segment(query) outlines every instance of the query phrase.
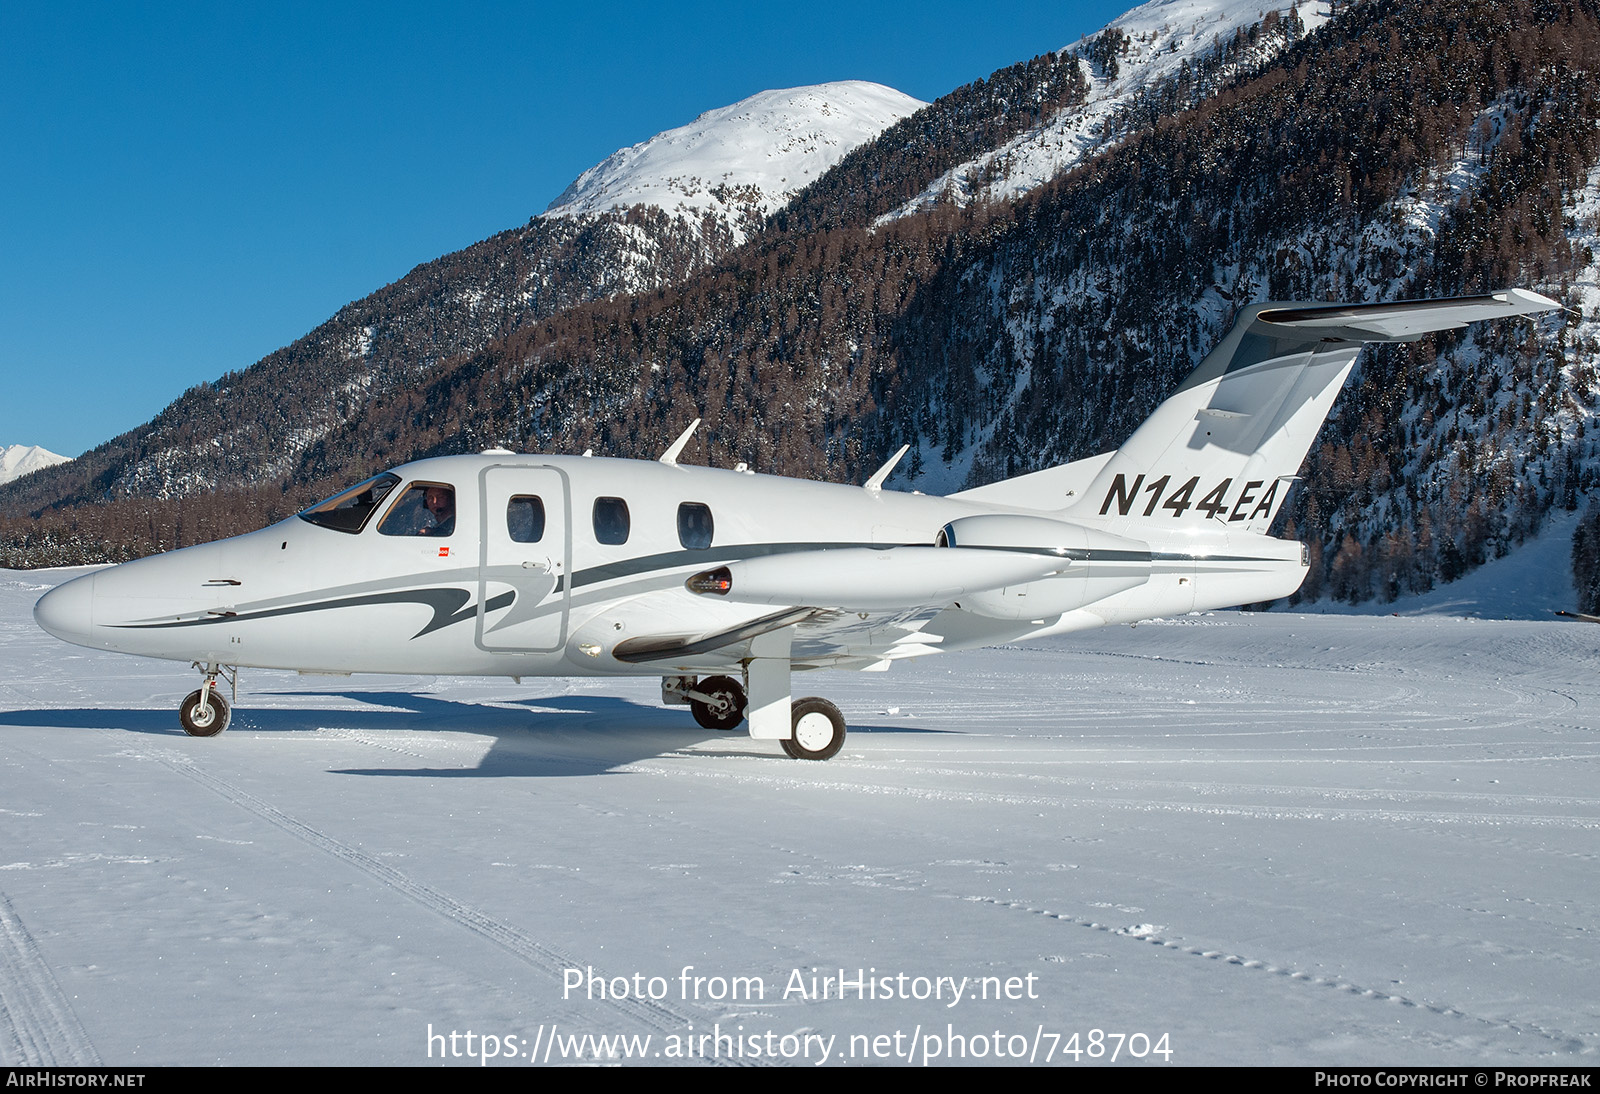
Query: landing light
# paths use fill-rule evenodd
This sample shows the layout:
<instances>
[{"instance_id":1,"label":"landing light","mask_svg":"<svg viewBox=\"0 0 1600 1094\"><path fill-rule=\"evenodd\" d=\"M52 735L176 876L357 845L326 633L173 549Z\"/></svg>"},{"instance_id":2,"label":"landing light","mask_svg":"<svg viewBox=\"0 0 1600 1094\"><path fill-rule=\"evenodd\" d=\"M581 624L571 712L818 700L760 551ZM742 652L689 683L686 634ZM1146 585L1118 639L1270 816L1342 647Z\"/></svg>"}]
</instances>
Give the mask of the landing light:
<instances>
[{"instance_id":1,"label":"landing light","mask_svg":"<svg viewBox=\"0 0 1600 1094\"><path fill-rule=\"evenodd\" d=\"M725 596L731 591L732 579L728 567L724 566L715 569L698 573L690 577L685 583L688 590L698 594L712 594Z\"/></svg>"}]
</instances>

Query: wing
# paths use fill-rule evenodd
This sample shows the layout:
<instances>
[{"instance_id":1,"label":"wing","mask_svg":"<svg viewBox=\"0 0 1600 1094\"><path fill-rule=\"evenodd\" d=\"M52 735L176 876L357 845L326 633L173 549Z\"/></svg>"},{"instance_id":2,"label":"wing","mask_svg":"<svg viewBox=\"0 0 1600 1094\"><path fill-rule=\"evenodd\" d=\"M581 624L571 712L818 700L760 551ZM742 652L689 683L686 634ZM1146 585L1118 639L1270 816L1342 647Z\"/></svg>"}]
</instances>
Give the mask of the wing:
<instances>
[{"instance_id":1,"label":"wing","mask_svg":"<svg viewBox=\"0 0 1600 1094\"><path fill-rule=\"evenodd\" d=\"M848 548L817 550L741 560L697 574L688 581L689 588L713 600L752 608L779 607L710 632L635 637L615 645L611 655L619 662L641 665L733 664L751 655L751 644L762 635L793 626L792 648L796 667L887 667L887 661L937 650L943 637L924 633L925 624L963 598L1046 580L1071 569L1077 560L1046 549L997 550L904 546L884 549ZM1012 621L996 622L1001 633L1018 629Z\"/></svg>"},{"instance_id":2,"label":"wing","mask_svg":"<svg viewBox=\"0 0 1600 1094\"><path fill-rule=\"evenodd\" d=\"M709 633L641 636L618 644L611 655L621 663L669 665L678 671L727 670L746 658L772 656L754 651L761 635L786 629L796 667L886 668L892 660L945 650L993 644L1029 634L1065 614L1149 582L1155 562L1148 544L1040 515L994 513L960 517L939 531L938 545L879 548L828 548L735 560L691 576L685 583L724 623Z\"/></svg>"}]
</instances>

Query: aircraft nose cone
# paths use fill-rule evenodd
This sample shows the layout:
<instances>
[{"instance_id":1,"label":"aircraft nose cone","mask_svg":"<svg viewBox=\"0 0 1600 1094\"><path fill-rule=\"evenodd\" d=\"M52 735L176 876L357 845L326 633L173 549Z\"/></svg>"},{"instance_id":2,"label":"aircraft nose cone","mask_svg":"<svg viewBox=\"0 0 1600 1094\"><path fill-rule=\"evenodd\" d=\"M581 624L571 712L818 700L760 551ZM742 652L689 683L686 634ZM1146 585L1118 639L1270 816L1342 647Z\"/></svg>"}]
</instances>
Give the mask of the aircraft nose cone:
<instances>
[{"instance_id":1,"label":"aircraft nose cone","mask_svg":"<svg viewBox=\"0 0 1600 1094\"><path fill-rule=\"evenodd\" d=\"M34 612L35 620L45 631L64 641L80 643L88 638L92 625L91 614L93 595L93 575L86 575L67 582L44 594L35 605Z\"/></svg>"}]
</instances>

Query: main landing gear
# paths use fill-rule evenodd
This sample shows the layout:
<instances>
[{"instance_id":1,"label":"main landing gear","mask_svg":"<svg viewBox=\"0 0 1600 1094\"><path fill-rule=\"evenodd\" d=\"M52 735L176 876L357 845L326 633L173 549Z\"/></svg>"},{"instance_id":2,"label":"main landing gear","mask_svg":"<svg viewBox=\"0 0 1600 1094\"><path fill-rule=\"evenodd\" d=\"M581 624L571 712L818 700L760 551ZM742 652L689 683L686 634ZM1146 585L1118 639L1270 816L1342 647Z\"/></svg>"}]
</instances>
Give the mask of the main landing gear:
<instances>
[{"instance_id":1,"label":"main landing gear","mask_svg":"<svg viewBox=\"0 0 1600 1094\"><path fill-rule=\"evenodd\" d=\"M694 686L688 700L693 715L698 724L705 728L720 731L736 730L745 718L747 701L745 690L739 682L728 676L713 676L700 681Z\"/></svg>"},{"instance_id":2,"label":"main landing gear","mask_svg":"<svg viewBox=\"0 0 1600 1094\"><path fill-rule=\"evenodd\" d=\"M720 675L699 679L684 676L663 678L662 699L669 704L688 705L698 725L723 732L737 729L749 716L751 736L758 739L777 739L785 754L794 759L829 760L842 749L847 732L845 720L836 705L825 699L813 696L789 702L787 664L754 668L752 690L767 701L756 704L755 714L745 686L731 676ZM789 709L787 724L781 719L784 705Z\"/></svg>"},{"instance_id":3,"label":"main landing gear","mask_svg":"<svg viewBox=\"0 0 1600 1094\"><path fill-rule=\"evenodd\" d=\"M791 706L792 738L779 741L785 753L793 759L828 760L842 749L846 734L846 727L842 714L834 704L823 698L811 697L795 701Z\"/></svg>"},{"instance_id":4,"label":"main landing gear","mask_svg":"<svg viewBox=\"0 0 1600 1094\"><path fill-rule=\"evenodd\" d=\"M221 734L231 723L231 704L216 691L216 682L219 674L229 682L233 701L237 699L237 668L230 673L225 666L212 663L202 666L198 661L193 665L207 676L204 685L187 696L179 706L180 722L186 734L196 737L211 737Z\"/></svg>"}]
</instances>

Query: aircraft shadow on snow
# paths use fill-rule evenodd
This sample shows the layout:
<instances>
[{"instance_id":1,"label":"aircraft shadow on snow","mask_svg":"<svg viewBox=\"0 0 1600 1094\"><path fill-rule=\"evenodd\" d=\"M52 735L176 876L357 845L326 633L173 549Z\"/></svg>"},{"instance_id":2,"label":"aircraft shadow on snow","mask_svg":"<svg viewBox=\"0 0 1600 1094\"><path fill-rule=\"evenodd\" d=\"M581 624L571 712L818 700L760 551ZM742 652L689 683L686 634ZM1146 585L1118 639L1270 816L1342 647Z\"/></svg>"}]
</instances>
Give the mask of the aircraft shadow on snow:
<instances>
[{"instance_id":1,"label":"aircraft shadow on snow","mask_svg":"<svg viewBox=\"0 0 1600 1094\"><path fill-rule=\"evenodd\" d=\"M486 704L397 691L348 691L324 695L372 705L370 710L245 708L237 711L232 729L264 733L299 733L334 729L377 734L404 730L493 736L489 752L473 767L387 767L330 769L335 774L388 777L464 778L565 777L604 774L632 762L664 756L708 740L734 739L742 746L723 755L780 759L775 743L754 742L742 734L726 734L698 727L686 708L666 708L603 695L535 697ZM55 708L0 712L0 726L110 730L186 740L169 709ZM940 732L901 726L862 726L852 727L852 732ZM256 692L256 695L304 696L304 692Z\"/></svg>"}]
</instances>

